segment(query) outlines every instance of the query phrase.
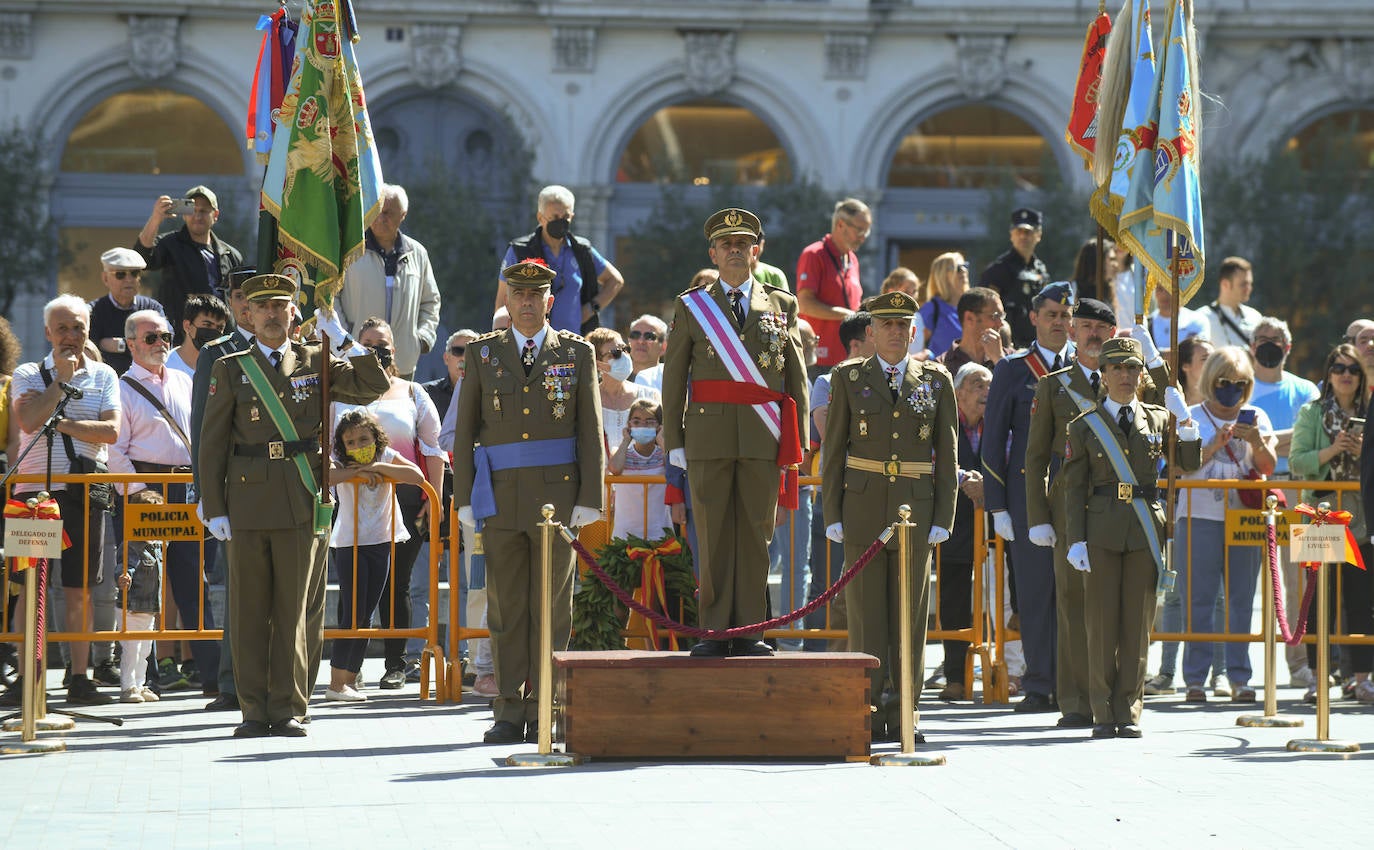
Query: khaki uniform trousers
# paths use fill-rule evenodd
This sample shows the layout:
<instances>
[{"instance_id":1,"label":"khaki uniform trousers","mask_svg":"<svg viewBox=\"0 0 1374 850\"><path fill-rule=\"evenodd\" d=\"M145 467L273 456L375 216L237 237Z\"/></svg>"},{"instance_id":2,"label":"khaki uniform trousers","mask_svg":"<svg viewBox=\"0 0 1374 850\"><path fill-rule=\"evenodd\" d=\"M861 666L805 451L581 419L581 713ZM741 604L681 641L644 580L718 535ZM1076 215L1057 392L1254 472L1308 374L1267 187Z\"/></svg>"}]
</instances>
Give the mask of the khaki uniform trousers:
<instances>
[{"instance_id":1,"label":"khaki uniform trousers","mask_svg":"<svg viewBox=\"0 0 1374 850\"><path fill-rule=\"evenodd\" d=\"M1094 724L1138 724L1141 716L1149 639L1149 631L1154 615L1158 574L1154 560L1148 551L1115 552L1088 544L1091 571L1084 577L1089 658L1089 693Z\"/></svg>"},{"instance_id":2,"label":"khaki uniform trousers","mask_svg":"<svg viewBox=\"0 0 1374 850\"><path fill-rule=\"evenodd\" d=\"M848 614L849 651L869 654L879 659L880 666L869 671L871 705L880 708L885 681L891 680L895 697L900 694L900 562L899 549L893 547L879 550L868 564L846 587L844 592ZM930 548L925 542L929 532L929 524L923 523L911 529L912 589L912 670L914 693L919 698L924 678L924 653L929 613ZM875 723L884 723L890 733L900 734L900 699L893 699L885 717L876 718ZM847 568L857 561L872 540L851 542L845 538L845 563Z\"/></svg>"},{"instance_id":3,"label":"khaki uniform trousers","mask_svg":"<svg viewBox=\"0 0 1374 850\"><path fill-rule=\"evenodd\" d=\"M327 563L328 551L327 538L322 537L315 549L309 582L306 613L307 665L307 684L306 693L308 699L318 681L319 669L321 665L324 640L325 607L327 591ZM355 624L355 628L368 628L368 623Z\"/></svg>"},{"instance_id":4,"label":"khaki uniform trousers","mask_svg":"<svg viewBox=\"0 0 1374 850\"><path fill-rule=\"evenodd\" d=\"M488 524L481 534L488 567L487 578L488 623L495 675L499 693L492 703L494 720L521 725L538 720L537 688L541 664L553 663L540 655L541 593L541 567L542 529L517 530L493 528ZM551 619L553 652L566 650L571 631L574 556L570 546L556 533L552 549Z\"/></svg>"},{"instance_id":5,"label":"khaki uniform trousers","mask_svg":"<svg viewBox=\"0 0 1374 850\"><path fill-rule=\"evenodd\" d=\"M306 715L310 685L308 678L311 639L307 612L319 549L324 543L308 529L236 530L226 545L229 562L229 615L236 690L244 720L269 723Z\"/></svg>"},{"instance_id":6,"label":"khaki uniform trousers","mask_svg":"<svg viewBox=\"0 0 1374 850\"><path fill-rule=\"evenodd\" d=\"M1055 532L1054 558L1057 634L1056 657L1056 700L1062 714L1076 713L1088 717L1093 714L1089 694L1089 676L1088 639L1086 627L1085 590L1084 576L1070 565L1067 559L1068 541L1061 493L1056 493L1055 503L1052 507L1052 522Z\"/></svg>"},{"instance_id":7,"label":"khaki uniform trousers","mask_svg":"<svg viewBox=\"0 0 1374 850\"><path fill-rule=\"evenodd\" d=\"M691 459L688 463L688 476L697 533L701 579L698 623L704 628L718 630L760 622L767 618L768 547L773 533L779 483L779 470L773 459Z\"/></svg>"}]
</instances>

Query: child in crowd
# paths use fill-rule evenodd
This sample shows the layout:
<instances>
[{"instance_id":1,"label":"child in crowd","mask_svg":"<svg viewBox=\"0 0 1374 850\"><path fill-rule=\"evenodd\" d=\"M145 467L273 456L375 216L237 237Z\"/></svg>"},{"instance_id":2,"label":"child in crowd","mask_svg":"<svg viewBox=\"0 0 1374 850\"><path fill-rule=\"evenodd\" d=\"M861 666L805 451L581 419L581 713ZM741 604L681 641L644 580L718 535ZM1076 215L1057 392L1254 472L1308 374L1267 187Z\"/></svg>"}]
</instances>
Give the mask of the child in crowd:
<instances>
[{"instance_id":1,"label":"child in crowd","mask_svg":"<svg viewBox=\"0 0 1374 850\"><path fill-rule=\"evenodd\" d=\"M609 472L618 475L664 475L666 458L661 435L662 407L652 399L642 398L633 402L628 411L628 420L619 446L608 461ZM615 484L614 489L614 514L613 537L624 537L631 534L650 540L657 540L671 532L672 523L665 500L665 484Z\"/></svg>"},{"instance_id":2,"label":"child in crowd","mask_svg":"<svg viewBox=\"0 0 1374 850\"><path fill-rule=\"evenodd\" d=\"M124 630L129 631L152 630L162 594L161 581L163 544L158 541L131 541L127 547L124 569L116 580L124 599ZM157 702L160 698L157 692L142 684L149 655L155 642L150 638L121 640L120 674L121 703Z\"/></svg>"},{"instance_id":3,"label":"child in crowd","mask_svg":"<svg viewBox=\"0 0 1374 850\"><path fill-rule=\"evenodd\" d=\"M334 466L329 473L330 486L334 488L339 511L330 538L330 558L339 582L338 620L340 628L367 627L378 605L389 571L393 544L409 540L395 492L396 483L417 485L424 479L420 469L389 447L389 440L375 417L365 409L353 409L343 413L335 424L333 444ZM367 698L355 686L367 646L367 638L334 640L331 657L331 676L326 700L359 703Z\"/></svg>"}]
</instances>

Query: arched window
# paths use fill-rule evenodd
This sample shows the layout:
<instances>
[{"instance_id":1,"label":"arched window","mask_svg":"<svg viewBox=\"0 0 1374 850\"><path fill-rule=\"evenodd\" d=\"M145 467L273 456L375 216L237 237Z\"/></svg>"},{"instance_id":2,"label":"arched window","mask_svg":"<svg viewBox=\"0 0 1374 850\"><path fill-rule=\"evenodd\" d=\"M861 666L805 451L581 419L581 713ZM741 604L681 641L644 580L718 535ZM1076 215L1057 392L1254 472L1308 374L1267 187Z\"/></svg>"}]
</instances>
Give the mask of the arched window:
<instances>
[{"instance_id":1,"label":"arched window","mask_svg":"<svg viewBox=\"0 0 1374 850\"><path fill-rule=\"evenodd\" d=\"M504 117L462 92L408 89L371 103L372 125L384 176L391 182L432 180L438 172L490 190L504 186L504 176L519 165L524 152L519 139Z\"/></svg>"},{"instance_id":2,"label":"arched window","mask_svg":"<svg viewBox=\"0 0 1374 850\"><path fill-rule=\"evenodd\" d=\"M988 188L1000 184L1009 173L1021 189L1037 188L1043 183L1042 166L1047 149L1046 140L1025 121L1010 112L985 105L965 105L946 110L919 122L900 142L889 167L887 186L898 188Z\"/></svg>"},{"instance_id":3,"label":"arched window","mask_svg":"<svg viewBox=\"0 0 1374 850\"><path fill-rule=\"evenodd\" d=\"M1374 169L1374 110L1347 110L1334 113L1314 121L1288 140L1286 150L1296 153L1304 168L1310 168L1318 161L1328 157L1334 145L1352 145L1362 168L1366 170Z\"/></svg>"},{"instance_id":4,"label":"arched window","mask_svg":"<svg viewBox=\"0 0 1374 850\"><path fill-rule=\"evenodd\" d=\"M753 185L786 182L791 178L789 158L778 137L764 121L744 107L713 99L697 99L658 109L632 136L623 153L616 171L616 181L624 183L680 183L703 185L719 182Z\"/></svg>"},{"instance_id":5,"label":"arched window","mask_svg":"<svg viewBox=\"0 0 1374 850\"><path fill-rule=\"evenodd\" d=\"M82 117L67 139L61 163L62 172L144 174L242 174L244 169L244 145L216 113L197 98L165 89L147 88L118 93L99 103Z\"/></svg>"}]
</instances>

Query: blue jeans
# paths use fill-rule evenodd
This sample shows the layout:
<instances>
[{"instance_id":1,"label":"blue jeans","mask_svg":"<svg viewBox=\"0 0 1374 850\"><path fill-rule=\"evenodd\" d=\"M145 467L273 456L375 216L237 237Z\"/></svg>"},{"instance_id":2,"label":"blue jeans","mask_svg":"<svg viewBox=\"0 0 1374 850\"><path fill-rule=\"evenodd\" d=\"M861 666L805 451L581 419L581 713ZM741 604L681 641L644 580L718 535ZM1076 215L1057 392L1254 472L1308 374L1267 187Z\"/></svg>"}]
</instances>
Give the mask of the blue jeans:
<instances>
[{"instance_id":1,"label":"blue jeans","mask_svg":"<svg viewBox=\"0 0 1374 850\"><path fill-rule=\"evenodd\" d=\"M1224 588L1223 574L1225 561L1229 559L1229 588L1225 595L1226 609L1229 616L1229 633L1250 633L1262 550L1255 547L1226 547L1223 521L1193 519L1178 525L1177 544L1180 552L1188 552L1192 561L1181 564L1178 583L1185 593L1191 590L1189 605L1193 632L1220 632L1228 624L1215 618L1216 600ZM1206 683L1208 672L1213 665L1214 644L1194 641L1185 646L1183 666L1184 682L1189 687L1201 687ZM1248 685L1252 673L1249 643L1225 643L1223 650L1228 678L1236 686Z\"/></svg>"},{"instance_id":2,"label":"blue jeans","mask_svg":"<svg viewBox=\"0 0 1374 850\"><path fill-rule=\"evenodd\" d=\"M807 585L811 544L812 502L812 487L800 487L798 509L791 513L783 525L775 527L769 549L770 571L781 575L780 590L773 609L775 617L801 608L807 599ZM792 638L778 641L782 648L797 651L802 649L802 639ZM802 623L794 623L785 628L802 628Z\"/></svg>"},{"instance_id":3,"label":"blue jeans","mask_svg":"<svg viewBox=\"0 0 1374 850\"><path fill-rule=\"evenodd\" d=\"M1183 582L1180 577L1173 590L1166 594L1160 621L1161 631L1173 633L1180 633L1185 625L1182 600ZM1159 672L1171 679L1175 676L1180 643L1176 641L1165 641L1161 648L1161 661ZM1227 672L1222 645L1213 643L1213 670L1222 676ZM1171 563L1177 571L1187 556L1186 550L1175 540ZM1224 622L1225 610L1223 597L1219 592L1214 609L1214 622Z\"/></svg>"}]
</instances>

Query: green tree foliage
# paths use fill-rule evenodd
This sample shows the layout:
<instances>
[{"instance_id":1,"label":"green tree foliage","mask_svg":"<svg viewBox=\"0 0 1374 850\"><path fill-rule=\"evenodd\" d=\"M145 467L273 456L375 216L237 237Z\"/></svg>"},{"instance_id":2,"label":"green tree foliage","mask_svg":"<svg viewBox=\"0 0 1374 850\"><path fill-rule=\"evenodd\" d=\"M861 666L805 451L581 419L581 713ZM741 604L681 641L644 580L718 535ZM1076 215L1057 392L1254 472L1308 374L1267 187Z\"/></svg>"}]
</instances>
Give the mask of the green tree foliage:
<instances>
[{"instance_id":1,"label":"green tree foliage","mask_svg":"<svg viewBox=\"0 0 1374 850\"><path fill-rule=\"evenodd\" d=\"M16 295L46 291L59 259L60 246L56 226L49 215L47 206L49 177L46 165L46 152L50 149L45 141L16 124L0 132L0 195L0 314L10 314Z\"/></svg>"}]
</instances>

